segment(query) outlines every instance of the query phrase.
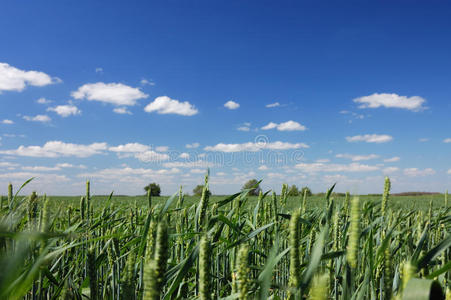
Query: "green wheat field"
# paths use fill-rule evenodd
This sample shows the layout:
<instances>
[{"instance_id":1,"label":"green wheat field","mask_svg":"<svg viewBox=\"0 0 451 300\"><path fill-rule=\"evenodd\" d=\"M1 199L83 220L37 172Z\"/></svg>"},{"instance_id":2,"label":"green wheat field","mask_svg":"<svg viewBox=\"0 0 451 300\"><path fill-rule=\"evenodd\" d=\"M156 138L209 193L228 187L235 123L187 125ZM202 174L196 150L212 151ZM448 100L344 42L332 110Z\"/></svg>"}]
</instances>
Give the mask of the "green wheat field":
<instances>
[{"instance_id":1,"label":"green wheat field","mask_svg":"<svg viewBox=\"0 0 451 300\"><path fill-rule=\"evenodd\" d=\"M446 299L450 299L451 241L451 219L447 193L416 196L390 196L390 182L387 177L380 195L362 196L335 194L332 187L321 195L291 197L287 195L288 186L283 185L281 192L263 191L257 196L250 196L254 189L243 190L229 196L210 196L207 175L201 196L185 196L182 190L170 197L132 196L91 196L89 181L82 197L48 197L34 193L24 196L19 187L9 186L9 194L1 198L0 221L0 299Z\"/></svg>"}]
</instances>

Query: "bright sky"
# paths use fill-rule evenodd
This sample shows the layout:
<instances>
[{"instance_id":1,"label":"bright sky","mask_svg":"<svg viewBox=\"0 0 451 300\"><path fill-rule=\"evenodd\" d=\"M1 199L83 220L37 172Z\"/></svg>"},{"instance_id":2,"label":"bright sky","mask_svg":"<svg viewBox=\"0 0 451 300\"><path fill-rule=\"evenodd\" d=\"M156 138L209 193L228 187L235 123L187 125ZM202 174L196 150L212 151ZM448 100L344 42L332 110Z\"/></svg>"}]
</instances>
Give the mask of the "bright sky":
<instances>
[{"instance_id":1,"label":"bright sky","mask_svg":"<svg viewBox=\"0 0 451 300\"><path fill-rule=\"evenodd\" d=\"M4 1L0 10L0 179L0 193L5 194L8 182L18 185L31 177L38 177L26 191L63 195L82 194L85 179L91 179L94 193L142 194L144 185L154 181L161 185L163 194L172 194L181 184L188 191L201 182L207 167L211 169L211 188L214 193L227 194L238 191L245 181L252 178L263 179L263 188L279 190L282 183L310 186L314 192L324 191L336 181L338 190L356 193L382 192L384 175L391 176L393 191L443 191L451 186L451 4L440 1L260 1Z\"/></svg>"}]
</instances>

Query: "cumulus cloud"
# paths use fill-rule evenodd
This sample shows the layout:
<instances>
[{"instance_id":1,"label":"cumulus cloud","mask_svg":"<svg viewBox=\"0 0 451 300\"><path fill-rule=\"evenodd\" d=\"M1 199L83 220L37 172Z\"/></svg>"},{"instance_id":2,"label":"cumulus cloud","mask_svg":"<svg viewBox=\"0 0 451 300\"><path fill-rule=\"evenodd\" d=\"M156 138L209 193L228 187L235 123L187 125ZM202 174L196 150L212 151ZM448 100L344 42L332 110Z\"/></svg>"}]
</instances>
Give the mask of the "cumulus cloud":
<instances>
[{"instance_id":1,"label":"cumulus cloud","mask_svg":"<svg viewBox=\"0 0 451 300\"><path fill-rule=\"evenodd\" d=\"M366 165L357 163L345 164L338 164L316 163L302 163L295 165L295 168L307 173L326 172L366 172L379 170L379 167L377 166Z\"/></svg>"},{"instance_id":2,"label":"cumulus cloud","mask_svg":"<svg viewBox=\"0 0 451 300\"><path fill-rule=\"evenodd\" d=\"M447 174L450 174L451 176L451 170L450 168L447 172Z\"/></svg>"},{"instance_id":3,"label":"cumulus cloud","mask_svg":"<svg viewBox=\"0 0 451 300\"><path fill-rule=\"evenodd\" d=\"M404 175L412 177L425 176L434 175L436 172L431 168L427 168L422 170L417 168L407 168L403 170Z\"/></svg>"},{"instance_id":4,"label":"cumulus cloud","mask_svg":"<svg viewBox=\"0 0 451 300\"><path fill-rule=\"evenodd\" d=\"M377 143L383 143L388 142L393 140L393 137L389 135L370 134L367 134L363 135L349 136L345 139L349 142L358 142Z\"/></svg>"},{"instance_id":5,"label":"cumulus cloud","mask_svg":"<svg viewBox=\"0 0 451 300\"><path fill-rule=\"evenodd\" d=\"M188 159L190 157L188 153L184 152L180 154L179 157L179 158L184 159Z\"/></svg>"},{"instance_id":6,"label":"cumulus cloud","mask_svg":"<svg viewBox=\"0 0 451 300\"><path fill-rule=\"evenodd\" d=\"M109 151L120 153L135 153L144 152L150 150L150 148L149 146L138 143L128 143L126 144L115 146L108 148Z\"/></svg>"},{"instance_id":7,"label":"cumulus cloud","mask_svg":"<svg viewBox=\"0 0 451 300\"><path fill-rule=\"evenodd\" d=\"M266 165L261 165L258 169L258 170L265 171L269 169Z\"/></svg>"},{"instance_id":8,"label":"cumulus cloud","mask_svg":"<svg viewBox=\"0 0 451 300\"><path fill-rule=\"evenodd\" d=\"M45 157L52 158L64 156L87 157L94 155L103 153L103 150L107 149L107 143L94 143L87 145L79 144L67 143L60 141L50 141L41 146L20 146L16 149L12 150L6 150L0 151L0 154L14 155L18 156L39 157Z\"/></svg>"},{"instance_id":9,"label":"cumulus cloud","mask_svg":"<svg viewBox=\"0 0 451 300\"><path fill-rule=\"evenodd\" d=\"M238 144L228 144L220 143L214 146L208 146L203 149L207 151L228 152L226 153L234 152L238 152L247 151L254 152L259 151L263 149L276 150L285 150L305 148L309 148L309 146L303 143L291 143L285 142L278 141L274 142L271 142L264 144L250 142L246 143Z\"/></svg>"},{"instance_id":10,"label":"cumulus cloud","mask_svg":"<svg viewBox=\"0 0 451 300\"><path fill-rule=\"evenodd\" d=\"M384 159L384 162L396 162L400 160L400 157L395 156L397 157L387 158L389 159Z\"/></svg>"},{"instance_id":11,"label":"cumulus cloud","mask_svg":"<svg viewBox=\"0 0 451 300\"><path fill-rule=\"evenodd\" d=\"M239 131L249 132L250 130L251 123L250 122L247 122L243 123L244 124L240 126L236 129Z\"/></svg>"},{"instance_id":12,"label":"cumulus cloud","mask_svg":"<svg viewBox=\"0 0 451 300\"><path fill-rule=\"evenodd\" d=\"M442 141L445 143L451 143L451 138L447 138Z\"/></svg>"},{"instance_id":13,"label":"cumulus cloud","mask_svg":"<svg viewBox=\"0 0 451 300\"><path fill-rule=\"evenodd\" d=\"M169 148L168 146L159 146L155 147L155 150L159 152L166 152L170 149Z\"/></svg>"},{"instance_id":14,"label":"cumulus cloud","mask_svg":"<svg viewBox=\"0 0 451 300\"><path fill-rule=\"evenodd\" d=\"M0 63L0 93L3 91L21 91L25 89L27 85L34 86L39 86L39 87L61 82L61 80L55 77L53 78L47 74L39 71L27 71L21 70L10 65L6 63Z\"/></svg>"},{"instance_id":15,"label":"cumulus cloud","mask_svg":"<svg viewBox=\"0 0 451 300\"><path fill-rule=\"evenodd\" d=\"M134 154L135 158L139 159L140 161L148 163L149 162L159 162L169 160L170 156L168 154L156 152L152 150L148 150L148 151L141 152Z\"/></svg>"},{"instance_id":16,"label":"cumulus cloud","mask_svg":"<svg viewBox=\"0 0 451 300\"><path fill-rule=\"evenodd\" d=\"M233 110L238 109L240 106L240 104L231 100L227 101L224 105L224 107L229 108L227 109Z\"/></svg>"},{"instance_id":17,"label":"cumulus cloud","mask_svg":"<svg viewBox=\"0 0 451 300\"><path fill-rule=\"evenodd\" d=\"M113 111L114 112L118 114L127 114L131 115L132 113L125 107L116 107L118 108L114 108Z\"/></svg>"},{"instance_id":18,"label":"cumulus cloud","mask_svg":"<svg viewBox=\"0 0 451 300\"><path fill-rule=\"evenodd\" d=\"M35 101L39 104L49 104L53 102L52 100L47 99L43 97L42 97L37 100Z\"/></svg>"},{"instance_id":19,"label":"cumulus cloud","mask_svg":"<svg viewBox=\"0 0 451 300\"><path fill-rule=\"evenodd\" d=\"M349 159L353 161L362 161L375 159L379 158L379 155L373 154L365 155L361 155L343 154L337 154L336 157L338 158L342 158Z\"/></svg>"},{"instance_id":20,"label":"cumulus cloud","mask_svg":"<svg viewBox=\"0 0 451 300\"><path fill-rule=\"evenodd\" d=\"M0 179L6 179L10 181L15 180L19 180L22 182L33 177L35 177L38 182L40 181L44 181L49 183L64 182L68 182L69 180L68 176L50 173L44 174L32 172L15 172L13 173L0 173Z\"/></svg>"},{"instance_id":21,"label":"cumulus cloud","mask_svg":"<svg viewBox=\"0 0 451 300\"><path fill-rule=\"evenodd\" d=\"M167 162L163 163L163 166L167 168L189 168L187 169L194 168L211 168L216 166L216 164L212 162L204 161L206 160L198 160L196 161L183 161Z\"/></svg>"},{"instance_id":22,"label":"cumulus cloud","mask_svg":"<svg viewBox=\"0 0 451 300\"><path fill-rule=\"evenodd\" d=\"M73 98L78 99L85 99L89 101L97 101L112 104L118 106L132 106L136 104L138 99L143 99L148 97L148 95L142 92L139 88L135 88L121 83L107 83L99 82L97 83L92 83L86 84L78 88L78 90L72 92L71 94Z\"/></svg>"},{"instance_id":23,"label":"cumulus cloud","mask_svg":"<svg viewBox=\"0 0 451 300\"><path fill-rule=\"evenodd\" d=\"M420 137L419 142L425 142L429 141L429 138L421 138Z\"/></svg>"},{"instance_id":24,"label":"cumulus cloud","mask_svg":"<svg viewBox=\"0 0 451 300\"><path fill-rule=\"evenodd\" d=\"M153 80L142 79L140 82L140 84L144 86L144 85L155 86L155 82L151 81Z\"/></svg>"},{"instance_id":25,"label":"cumulus cloud","mask_svg":"<svg viewBox=\"0 0 451 300\"><path fill-rule=\"evenodd\" d=\"M52 111L64 118L72 115L76 115L81 114L81 110L80 110L74 105L68 104L70 105L59 105L54 107L50 107L46 110L48 111Z\"/></svg>"},{"instance_id":26,"label":"cumulus cloud","mask_svg":"<svg viewBox=\"0 0 451 300\"><path fill-rule=\"evenodd\" d=\"M266 105L267 108L272 108L280 106L280 103L278 102L274 102L276 103L271 103Z\"/></svg>"},{"instance_id":27,"label":"cumulus cloud","mask_svg":"<svg viewBox=\"0 0 451 300\"><path fill-rule=\"evenodd\" d=\"M195 143L187 144L184 146L189 149L194 149L199 147L200 145L201 144L197 142L193 142Z\"/></svg>"},{"instance_id":28,"label":"cumulus cloud","mask_svg":"<svg viewBox=\"0 0 451 300\"><path fill-rule=\"evenodd\" d=\"M399 171L399 168L397 167L386 167L388 168L384 168L383 171L384 174L389 174Z\"/></svg>"},{"instance_id":29,"label":"cumulus cloud","mask_svg":"<svg viewBox=\"0 0 451 300\"><path fill-rule=\"evenodd\" d=\"M405 109L413 111L418 111L423 110L427 108L422 105L427 101L421 97L417 96L408 97L395 94L381 93L382 94L375 93L368 96L361 97L354 99L354 102L360 104L359 108L378 108L380 107Z\"/></svg>"},{"instance_id":30,"label":"cumulus cloud","mask_svg":"<svg viewBox=\"0 0 451 300\"><path fill-rule=\"evenodd\" d=\"M13 121L8 119L5 119L0 122L2 124L10 125L15 123Z\"/></svg>"},{"instance_id":31,"label":"cumulus cloud","mask_svg":"<svg viewBox=\"0 0 451 300\"><path fill-rule=\"evenodd\" d=\"M291 120L289 121L278 124L273 122L271 122L261 128L262 130L266 130L275 129L275 128L279 131L303 131L307 129L305 126L299 123Z\"/></svg>"},{"instance_id":32,"label":"cumulus cloud","mask_svg":"<svg viewBox=\"0 0 451 300\"><path fill-rule=\"evenodd\" d=\"M51 118L49 116L45 115L38 115L34 116L23 116L23 119L27 120L25 121L30 121L37 122L46 123L51 121Z\"/></svg>"},{"instance_id":33,"label":"cumulus cloud","mask_svg":"<svg viewBox=\"0 0 451 300\"><path fill-rule=\"evenodd\" d=\"M161 96L154 99L154 101L149 103L143 110L150 113L152 112L156 112L159 114L175 114L187 116L191 116L197 114L198 110L192 104L187 101L181 102L178 100L170 98L166 96Z\"/></svg>"},{"instance_id":34,"label":"cumulus cloud","mask_svg":"<svg viewBox=\"0 0 451 300\"><path fill-rule=\"evenodd\" d=\"M175 174L180 172L180 170L176 168L155 170L146 168L137 168L125 167L123 168L109 168L101 170L91 173L86 173L78 174L77 177L88 178L97 178L109 180L126 182L133 181L144 178L156 178L156 175L166 175Z\"/></svg>"}]
</instances>

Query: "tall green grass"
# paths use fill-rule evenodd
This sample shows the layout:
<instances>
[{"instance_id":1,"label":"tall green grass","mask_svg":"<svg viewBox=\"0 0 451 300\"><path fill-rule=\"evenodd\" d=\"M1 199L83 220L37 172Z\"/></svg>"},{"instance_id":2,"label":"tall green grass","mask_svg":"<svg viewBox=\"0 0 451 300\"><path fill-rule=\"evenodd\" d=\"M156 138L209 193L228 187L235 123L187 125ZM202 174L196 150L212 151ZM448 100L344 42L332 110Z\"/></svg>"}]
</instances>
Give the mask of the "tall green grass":
<instances>
[{"instance_id":1,"label":"tall green grass","mask_svg":"<svg viewBox=\"0 0 451 300\"><path fill-rule=\"evenodd\" d=\"M2 200L0 213L0 299L169 299L182 298L197 299L402 299L417 295L418 299L443 296L442 290L449 294L451 259L450 210L444 195L433 196L432 203L413 205L390 195L390 183L387 178L382 196L361 197L339 197L333 195L333 187L322 196L289 198L286 194L262 193L257 197L249 196L250 189L228 196L209 196L207 176L202 197L185 197L181 191L167 198L98 196L92 196L88 181L85 195L81 199L68 198L58 201L54 198L32 194L28 196L18 196L20 189L14 195L12 185L7 199Z\"/></svg>"}]
</instances>

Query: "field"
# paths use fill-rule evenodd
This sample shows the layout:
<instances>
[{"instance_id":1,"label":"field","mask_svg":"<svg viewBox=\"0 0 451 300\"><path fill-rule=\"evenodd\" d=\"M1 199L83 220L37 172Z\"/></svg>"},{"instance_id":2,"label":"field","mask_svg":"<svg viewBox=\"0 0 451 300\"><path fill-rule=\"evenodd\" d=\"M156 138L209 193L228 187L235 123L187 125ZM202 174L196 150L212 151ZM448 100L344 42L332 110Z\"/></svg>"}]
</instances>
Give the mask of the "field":
<instances>
[{"instance_id":1,"label":"field","mask_svg":"<svg viewBox=\"0 0 451 300\"><path fill-rule=\"evenodd\" d=\"M440 299L451 296L449 289L451 262L450 218L447 195L405 196L390 196L390 183L387 179L382 196L349 196L335 195L332 187L326 194L310 196L287 197L285 185L278 196L269 191L250 197L251 190L245 190L229 196L209 196L207 183L201 196L183 196L182 192L169 197L133 196L91 196L89 182L84 197L45 197L34 194L27 196L15 196L12 186L8 197L2 197L0 217L0 268L0 299L7 299L258 299Z\"/></svg>"}]
</instances>

